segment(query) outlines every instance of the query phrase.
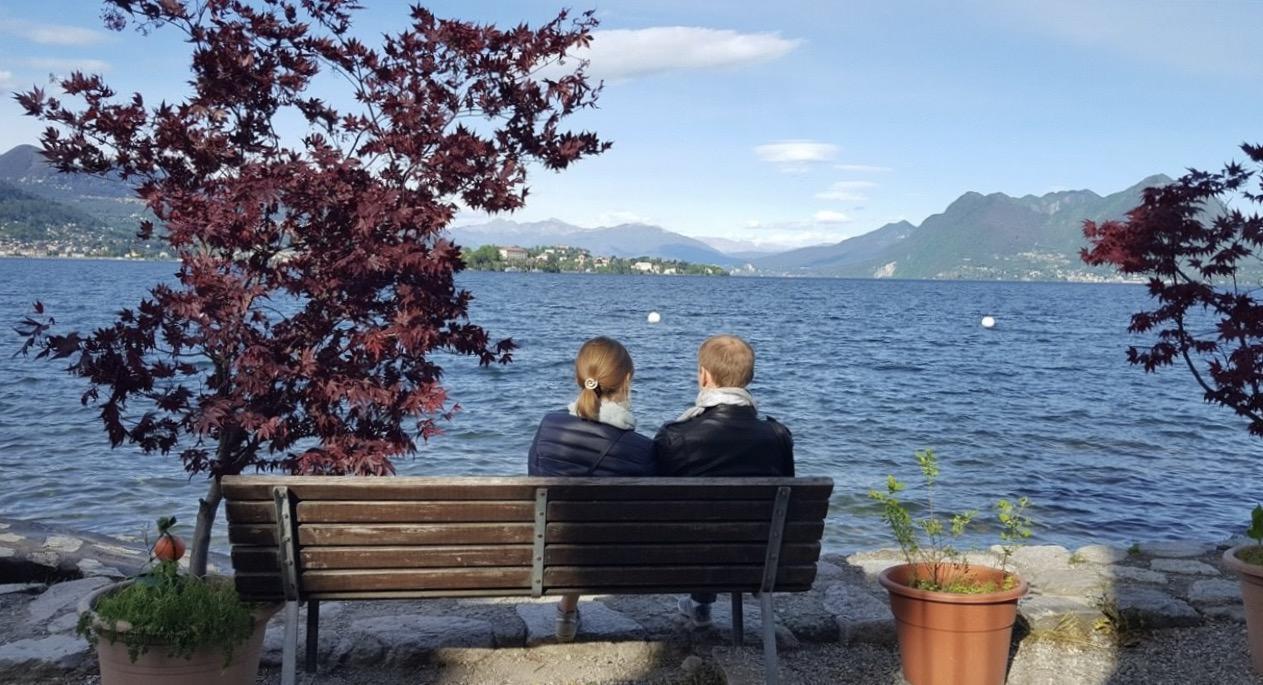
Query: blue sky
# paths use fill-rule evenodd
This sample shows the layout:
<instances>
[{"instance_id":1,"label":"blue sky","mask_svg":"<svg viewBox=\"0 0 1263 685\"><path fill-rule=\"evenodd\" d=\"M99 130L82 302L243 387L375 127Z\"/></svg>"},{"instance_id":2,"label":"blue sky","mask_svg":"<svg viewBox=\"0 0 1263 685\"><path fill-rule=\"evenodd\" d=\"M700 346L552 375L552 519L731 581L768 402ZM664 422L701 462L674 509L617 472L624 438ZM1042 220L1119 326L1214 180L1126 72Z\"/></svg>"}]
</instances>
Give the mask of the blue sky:
<instances>
[{"instance_id":1,"label":"blue sky","mask_svg":"<svg viewBox=\"0 0 1263 685\"><path fill-rule=\"evenodd\" d=\"M602 24L591 55L593 72L607 80L599 108L573 121L614 141L614 149L559 174L536 172L528 206L511 218L533 220L554 217L588 227L640 220L690 235L783 245L835 242L899 219L919 222L968 190L1022 194L1086 187L1103 194L1118 191L1155 172L1177 175L1186 167L1215 167L1238 154L1239 142L1263 142L1263 44L1255 36L1263 21L1263 3L1249 0L1112 2L969 0L946 2L648 1L569 5L596 9ZM0 2L0 149L36 140L40 126L22 116L9 94L77 67L100 72L122 93L140 89L150 101L178 95L187 75L186 47L170 32L115 34L101 29L99 4L85 1ZM427 5L439 15L506 24L543 22L564 5L529 0L518 2L440 2ZM397 28L407 17L404 3L369 0L357 23L365 36Z\"/></svg>"}]
</instances>

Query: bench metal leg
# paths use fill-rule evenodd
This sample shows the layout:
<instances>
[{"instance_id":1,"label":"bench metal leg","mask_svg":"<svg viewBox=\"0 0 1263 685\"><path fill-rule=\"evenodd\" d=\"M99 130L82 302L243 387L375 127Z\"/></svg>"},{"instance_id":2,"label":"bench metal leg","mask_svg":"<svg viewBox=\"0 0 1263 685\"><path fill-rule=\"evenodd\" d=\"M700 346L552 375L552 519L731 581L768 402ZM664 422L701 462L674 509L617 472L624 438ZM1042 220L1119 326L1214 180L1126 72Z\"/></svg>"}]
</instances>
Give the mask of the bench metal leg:
<instances>
[{"instance_id":1,"label":"bench metal leg","mask_svg":"<svg viewBox=\"0 0 1263 685\"><path fill-rule=\"evenodd\" d=\"M732 624L733 644L740 647L744 642L743 594L739 592L735 592L731 594L732 608Z\"/></svg>"},{"instance_id":2,"label":"bench metal leg","mask_svg":"<svg viewBox=\"0 0 1263 685\"><path fill-rule=\"evenodd\" d=\"M779 669L776 644L775 617L772 596L772 592L764 592L760 594L765 672L765 680L768 685L777 685L779 681Z\"/></svg>"},{"instance_id":3,"label":"bench metal leg","mask_svg":"<svg viewBox=\"0 0 1263 685\"><path fill-rule=\"evenodd\" d=\"M319 600L308 600L307 605L306 643L305 672L312 674L317 672L318 646Z\"/></svg>"},{"instance_id":4,"label":"bench metal leg","mask_svg":"<svg viewBox=\"0 0 1263 685\"><path fill-rule=\"evenodd\" d=\"M285 609L285 624L282 663L282 685L296 685L296 675L298 640L298 624L299 618L298 614L299 606L297 601L287 601Z\"/></svg>"}]
</instances>

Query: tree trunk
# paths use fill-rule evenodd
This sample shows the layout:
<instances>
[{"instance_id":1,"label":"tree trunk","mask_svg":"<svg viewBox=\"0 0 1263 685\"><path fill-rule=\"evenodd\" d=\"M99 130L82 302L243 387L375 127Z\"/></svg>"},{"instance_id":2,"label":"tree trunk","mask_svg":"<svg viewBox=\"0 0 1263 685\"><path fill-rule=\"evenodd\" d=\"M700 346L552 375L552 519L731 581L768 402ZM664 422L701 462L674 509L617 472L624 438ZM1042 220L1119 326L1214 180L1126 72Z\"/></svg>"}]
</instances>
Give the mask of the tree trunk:
<instances>
[{"instance_id":1,"label":"tree trunk","mask_svg":"<svg viewBox=\"0 0 1263 685\"><path fill-rule=\"evenodd\" d=\"M211 532L215 522L219 505L222 500L222 493L219 475L213 475L205 497L200 500L194 533L190 549L190 573L198 578L206 576ZM234 425L227 425L221 431L216 452L216 468L211 473L222 474L226 465L232 464L241 445L242 432Z\"/></svg>"},{"instance_id":2,"label":"tree trunk","mask_svg":"<svg viewBox=\"0 0 1263 685\"><path fill-rule=\"evenodd\" d=\"M215 522L218 508L222 499L222 495L219 477L211 477L207 495L200 500L196 523L190 547L191 552L190 563L190 573L198 578L206 576L211 531Z\"/></svg>"}]
</instances>

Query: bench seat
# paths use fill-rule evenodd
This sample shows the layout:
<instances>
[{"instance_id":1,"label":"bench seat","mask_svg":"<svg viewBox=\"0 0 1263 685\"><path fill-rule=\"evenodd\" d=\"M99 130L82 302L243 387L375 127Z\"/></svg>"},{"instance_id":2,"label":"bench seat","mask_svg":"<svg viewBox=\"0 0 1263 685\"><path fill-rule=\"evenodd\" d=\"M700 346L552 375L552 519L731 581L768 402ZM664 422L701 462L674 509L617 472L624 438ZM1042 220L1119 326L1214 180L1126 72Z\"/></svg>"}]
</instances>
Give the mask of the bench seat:
<instances>
[{"instance_id":1,"label":"bench seat","mask_svg":"<svg viewBox=\"0 0 1263 685\"><path fill-rule=\"evenodd\" d=\"M734 593L734 639L741 641L740 593L758 593L769 616L773 592L806 592L813 583L833 481L827 478L482 478L227 476L221 480L237 589L246 600L288 602L283 683L295 680L298 601L308 602L307 669L314 669L319 600L540 596L567 594L660 594L694 592ZM764 624L765 663L770 683L776 679L773 625Z\"/></svg>"}]
</instances>

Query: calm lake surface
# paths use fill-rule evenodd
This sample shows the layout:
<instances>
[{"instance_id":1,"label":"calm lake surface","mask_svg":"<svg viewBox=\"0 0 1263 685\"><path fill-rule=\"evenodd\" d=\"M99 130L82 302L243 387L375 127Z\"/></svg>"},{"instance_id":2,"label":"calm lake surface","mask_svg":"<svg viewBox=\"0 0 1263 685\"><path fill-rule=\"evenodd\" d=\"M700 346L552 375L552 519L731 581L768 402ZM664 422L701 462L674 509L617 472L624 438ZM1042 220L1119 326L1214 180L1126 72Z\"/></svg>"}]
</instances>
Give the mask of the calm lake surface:
<instances>
[{"instance_id":1,"label":"calm lake surface","mask_svg":"<svg viewBox=\"0 0 1263 685\"><path fill-rule=\"evenodd\" d=\"M695 394L695 350L705 336L720 331L744 335L757 350L756 380L751 389L761 409L792 428L799 475L828 475L836 484L825 543L836 551L893 545L866 494L890 473L915 481L914 449L934 447L944 462L939 507L988 509L996 497L1026 495L1033 500L1037 540L1065 544L1187 538L1218 540L1241 529L1260 492L1260 444L1228 410L1202 404L1200 392L1183 368L1148 375L1125 362L1128 314L1147 303L1143 287L1119 285L711 278L468 273L460 281L477 296L470 314L496 337L514 337L521 346L513 365L481 369L469 359L445 358L447 389L462 409L443 434L397 465L400 475L524 474L527 449L539 417L573 399L572 356L585 338L605 333L624 341L637 363L633 400L640 431L650 435L690 404ZM174 513L190 525L205 481L187 478L175 457L146 456L131 448L110 449L94 408L79 405L84 384L61 371L65 364L14 357L21 340L10 328L40 298L63 329L98 327L176 269L172 263L0 259L0 475L0 513L130 538L160 514ZM979 319L989 313L1000 322L993 331L980 328ZM661 324L646 324L648 311L662 312Z\"/></svg>"}]
</instances>

